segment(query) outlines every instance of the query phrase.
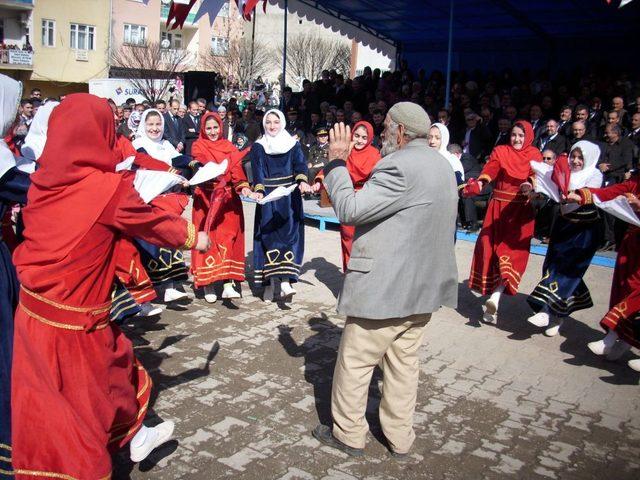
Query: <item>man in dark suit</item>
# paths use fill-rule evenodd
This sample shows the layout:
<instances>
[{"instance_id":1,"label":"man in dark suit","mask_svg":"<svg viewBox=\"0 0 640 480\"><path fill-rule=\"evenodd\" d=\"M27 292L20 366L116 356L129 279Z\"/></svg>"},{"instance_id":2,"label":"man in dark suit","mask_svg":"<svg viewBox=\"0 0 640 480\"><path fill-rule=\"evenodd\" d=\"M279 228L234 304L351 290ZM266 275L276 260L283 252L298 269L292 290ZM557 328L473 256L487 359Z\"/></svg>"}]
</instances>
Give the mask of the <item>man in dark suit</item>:
<instances>
[{"instance_id":1,"label":"man in dark suit","mask_svg":"<svg viewBox=\"0 0 640 480\"><path fill-rule=\"evenodd\" d=\"M459 217L464 228L470 232L476 232L479 230L478 215L478 208L475 204L476 200L483 200L482 196L459 198ZM453 143L447 147L448 152L459 158L464 170L464 176L465 180L472 178L477 178L481 172L481 168L480 164L476 158L469 154L464 154L460 145Z\"/></svg>"},{"instance_id":2,"label":"man in dark suit","mask_svg":"<svg viewBox=\"0 0 640 480\"><path fill-rule=\"evenodd\" d=\"M571 134L572 121L573 109L568 105L563 105L560 111L558 126L558 133L564 136L565 138L569 138Z\"/></svg>"},{"instance_id":3,"label":"man in dark suit","mask_svg":"<svg viewBox=\"0 0 640 480\"><path fill-rule=\"evenodd\" d=\"M185 148L186 140L185 126L183 120L178 115L178 111L181 103L177 100L171 100L169 107L168 112L164 114L165 125L163 138L167 140L175 147L178 152L183 153Z\"/></svg>"},{"instance_id":4,"label":"man in dark suit","mask_svg":"<svg viewBox=\"0 0 640 480\"><path fill-rule=\"evenodd\" d=\"M536 140L535 144L539 150L551 150L557 155L568 151L566 138L558 132L559 125L557 121L553 119L547 121L546 128L547 132Z\"/></svg>"},{"instance_id":5,"label":"man in dark suit","mask_svg":"<svg viewBox=\"0 0 640 480\"><path fill-rule=\"evenodd\" d=\"M462 142L463 152L471 155L479 161L484 161L484 157L490 153L490 145L491 139L489 131L485 126L481 124L479 115L474 113L470 113L465 116L466 130Z\"/></svg>"},{"instance_id":6,"label":"man in dark suit","mask_svg":"<svg viewBox=\"0 0 640 480\"><path fill-rule=\"evenodd\" d=\"M199 136L201 116L199 106L197 101L190 101L188 111L183 119L185 130L186 147L185 151L187 155L191 155L191 149L192 145Z\"/></svg>"},{"instance_id":7,"label":"man in dark suit","mask_svg":"<svg viewBox=\"0 0 640 480\"><path fill-rule=\"evenodd\" d=\"M634 144L633 166L636 170L638 168L640 153L640 113L636 113L631 116L631 130L626 137Z\"/></svg>"},{"instance_id":8,"label":"man in dark suit","mask_svg":"<svg viewBox=\"0 0 640 480\"><path fill-rule=\"evenodd\" d=\"M584 122L585 129L585 134L587 137L587 139L594 139L600 138L599 133L599 123L602 119L601 115L593 118L592 120L589 108L585 105L581 104L576 106L574 116L575 114L575 120Z\"/></svg>"},{"instance_id":9,"label":"man in dark suit","mask_svg":"<svg viewBox=\"0 0 640 480\"><path fill-rule=\"evenodd\" d=\"M512 125L510 119L503 117L498 120L497 125L498 131L493 143L493 147L501 145L508 145L510 141L510 130Z\"/></svg>"},{"instance_id":10,"label":"man in dark suit","mask_svg":"<svg viewBox=\"0 0 640 480\"><path fill-rule=\"evenodd\" d=\"M542 110L540 106L535 104L530 107L529 114L530 118L530 122L533 128L535 136L535 140L539 139L544 133L546 129L544 120L542 118Z\"/></svg>"}]
</instances>

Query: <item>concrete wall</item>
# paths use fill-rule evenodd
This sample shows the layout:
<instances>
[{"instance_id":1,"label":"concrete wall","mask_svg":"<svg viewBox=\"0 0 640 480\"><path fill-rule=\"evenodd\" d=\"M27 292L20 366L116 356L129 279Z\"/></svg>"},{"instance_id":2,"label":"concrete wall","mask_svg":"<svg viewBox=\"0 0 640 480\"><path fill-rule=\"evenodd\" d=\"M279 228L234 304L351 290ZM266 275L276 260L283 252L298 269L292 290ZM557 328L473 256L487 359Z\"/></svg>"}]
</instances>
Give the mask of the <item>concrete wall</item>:
<instances>
[{"instance_id":1,"label":"concrete wall","mask_svg":"<svg viewBox=\"0 0 640 480\"><path fill-rule=\"evenodd\" d=\"M33 22L34 68L31 80L86 84L91 78L100 78L108 76L108 55L110 36L110 0L84 0L80 1L58 0L41 0L34 3ZM85 24L95 26L95 50L88 51L88 61L80 61L76 59L76 51L70 48L70 23ZM43 47L42 42L42 19L56 20L56 41L54 47Z\"/></svg>"}]
</instances>

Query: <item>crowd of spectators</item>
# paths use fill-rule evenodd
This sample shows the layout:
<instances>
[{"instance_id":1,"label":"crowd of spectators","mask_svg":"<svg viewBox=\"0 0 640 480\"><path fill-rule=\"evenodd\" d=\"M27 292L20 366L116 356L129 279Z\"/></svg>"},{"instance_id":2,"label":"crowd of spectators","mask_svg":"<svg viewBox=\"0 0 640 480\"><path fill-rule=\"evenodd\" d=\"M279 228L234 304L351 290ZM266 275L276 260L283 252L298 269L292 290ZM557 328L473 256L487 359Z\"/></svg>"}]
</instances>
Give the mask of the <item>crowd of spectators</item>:
<instances>
[{"instance_id":1,"label":"crowd of spectators","mask_svg":"<svg viewBox=\"0 0 640 480\"><path fill-rule=\"evenodd\" d=\"M398 101L411 101L423 106L433 121L447 125L451 135L450 151L459 157L465 169L465 179L476 177L495 146L508 143L510 129L516 118L531 121L535 134L535 145L542 151L545 162L554 163L559 155L566 154L575 142L586 139L598 144L601 152L599 164L607 185L623 181L637 168L640 148L640 80L623 73L615 75L607 71L594 71L567 76L507 70L500 73L485 72L453 72L449 105L445 105L445 76L437 70L429 75L422 69L414 73L403 62L395 72L365 68L362 74L350 80L332 71L324 71L316 81L304 80L301 92L284 87L278 108L286 114L288 131L299 138L311 169L319 171L326 160L328 129L336 122L353 124L361 120L370 121L375 133L374 146L380 146L386 111ZM118 108L119 132L131 138L135 133L135 120L146 108L157 107L165 116L165 136L178 150L187 154L199 133L199 119L206 110L215 110L223 117L224 136L241 148L249 146L262 135L262 119L271 102L258 101L256 96L219 96L215 99L198 98L184 105L177 100L137 103L132 99ZM470 231L478 231L487 199L486 195L460 201L460 225ZM538 212L536 236L546 242L557 209L544 198L537 203ZM613 218L604 216L602 249L614 249L624 232ZM34 90L30 98L21 103L21 124L27 127L40 102L41 92Z\"/></svg>"}]
</instances>

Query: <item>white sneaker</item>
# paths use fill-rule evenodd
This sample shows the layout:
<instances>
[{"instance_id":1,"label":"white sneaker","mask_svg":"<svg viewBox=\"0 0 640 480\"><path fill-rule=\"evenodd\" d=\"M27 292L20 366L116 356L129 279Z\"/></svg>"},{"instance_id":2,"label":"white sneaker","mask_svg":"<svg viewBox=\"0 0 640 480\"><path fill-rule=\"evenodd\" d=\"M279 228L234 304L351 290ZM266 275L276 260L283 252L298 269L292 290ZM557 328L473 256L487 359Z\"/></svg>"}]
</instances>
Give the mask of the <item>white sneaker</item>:
<instances>
[{"instance_id":1,"label":"white sneaker","mask_svg":"<svg viewBox=\"0 0 640 480\"><path fill-rule=\"evenodd\" d=\"M488 324L492 324L496 322L497 320L497 316L496 314L492 314L485 311L482 318L484 322Z\"/></svg>"},{"instance_id":2,"label":"white sneaker","mask_svg":"<svg viewBox=\"0 0 640 480\"><path fill-rule=\"evenodd\" d=\"M272 302L274 298L274 287L272 283L264 287L263 300L266 303L272 303Z\"/></svg>"},{"instance_id":3,"label":"white sneaker","mask_svg":"<svg viewBox=\"0 0 640 480\"><path fill-rule=\"evenodd\" d=\"M226 283L228 284L225 284L223 289L222 296L223 299L234 299L241 298L241 297L240 293L236 291L231 283Z\"/></svg>"},{"instance_id":4,"label":"white sneaker","mask_svg":"<svg viewBox=\"0 0 640 480\"><path fill-rule=\"evenodd\" d=\"M622 340L618 340L613 346L608 353L606 358L611 361L615 361L621 358L631 347L628 343Z\"/></svg>"},{"instance_id":5,"label":"white sneaker","mask_svg":"<svg viewBox=\"0 0 640 480\"><path fill-rule=\"evenodd\" d=\"M154 306L151 302L146 302L139 305L140 307L140 312L135 316L141 318L145 318L161 314L163 309L158 306Z\"/></svg>"},{"instance_id":6,"label":"white sneaker","mask_svg":"<svg viewBox=\"0 0 640 480\"><path fill-rule=\"evenodd\" d=\"M548 328L544 331L544 334L549 337L551 337L556 336L559 332L559 331L562 326L564 319L560 319L555 322Z\"/></svg>"},{"instance_id":7,"label":"white sneaker","mask_svg":"<svg viewBox=\"0 0 640 480\"><path fill-rule=\"evenodd\" d=\"M164 302L167 303L183 299L188 297L188 295L184 292L182 292L172 287L170 288L165 289L164 294Z\"/></svg>"},{"instance_id":8,"label":"white sneaker","mask_svg":"<svg viewBox=\"0 0 640 480\"><path fill-rule=\"evenodd\" d=\"M295 289L293 289L293 288L289 282L287 282L283 281L282 283L281 281L281 298L287 298L291 297L297 293Z\"/></svg>"},{"instance_id":9,"label":"white sneaker","mask_svg":"<svg viewBox=\"0 0 640 480\"><path fill-rule=\"evenodd\" d=\"M130 445L130 457L133 462L141 462L156 448L170 440L172 436L175 426L173 421L166 421L154 427L146 427L146 437L140 445L134 445L135 436Z\"/></svg>"},{"instance_id":10,"label":"white sneaker","mask_svg":"<svg viewBox=\"0 0 640 480\"><path fill-rule=\"evenodd\" d=\"M604 340L598 340L600 341L596 341L588 343L588 347L594 354L599 355L603 355L607 354L611 351L611 347L606 347Z\"/></svg>"},{"instance_id":11,"label":"white sneaker","mask_svg":"<svg viewBox=\"0 0 640 480\"><path fill-rule=\"evenodd\" d=\"M528 322L538 327L543 328L548 326L550 318L548 313L544 312L538 312L527 319Z\"/></svg>"},{"instance_id":12,"label":"white sneaker","mask_svg":"<svg viewBox=\"0 0 640 480\"><path fill-rule=\"evenodd\" d=\"M627 361L629 362L628 363L628 366L634 370L635 371L640 372L640 359L638 358Z\"/></svg>"},{"instance_id":13,"label":"white sneaker","mask_svg":"<svg viewBox=\"0 0 640 480\"><path fill-rule=\"evenodd\" d=\"M494 315L497 313L498 307L497 303L491 298L490 298L484 303L485 314Z\"/></svg>"},{"instance_id":14,"label":"white sneaker","mask_svg":"<svg viewBox=\"0 0 640 480\"><path fill-rule=\"evenodd\" d=\"M217 300L217 296L215 293L214 284L204 285L204 298L207 303L211 303L212 304L216 302Z\"/></svg>"}]
</instances>

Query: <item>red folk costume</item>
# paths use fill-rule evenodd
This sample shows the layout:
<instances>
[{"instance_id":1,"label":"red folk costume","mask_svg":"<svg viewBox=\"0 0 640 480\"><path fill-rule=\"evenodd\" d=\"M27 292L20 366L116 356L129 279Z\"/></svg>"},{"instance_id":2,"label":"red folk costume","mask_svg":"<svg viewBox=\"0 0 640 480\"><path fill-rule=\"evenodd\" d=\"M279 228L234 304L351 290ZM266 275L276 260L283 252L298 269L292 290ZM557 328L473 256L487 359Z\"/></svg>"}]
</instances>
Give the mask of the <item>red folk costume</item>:
<instances>
[{"instance_id":1,"label":"red folk costume","mask_svg":"<svg viewBox=\"0 0 640 480\"><path fill-rule=\"evenodd\" d=\"M629 224L620 246L617 257L613 278L610 299L610 309L599 324L607 331L614 330L622 340L635 347L640 349L640 228L634 225ZM582 204L588 204L593 203L592 195L595 194L602 201L612 200L621 195L632 194L640 198L640 175L637 174L630 179L622 183L603 188L585 188L578 191L582 199Z\"/></svg>"},{"instance_id":2,"label":"red folk costume","mask_svg":"<svg viewBox=\"0 0 640 480\"><path fill-rule=\"evenodd\" d=\"M245 281L244 224L242 204L239 195L242 189L250 186L242 167L242 159L251 149L246 149L241 152L228 140L221 138L215 141L208 140L205 130L207 121L211 118L215 119L219 126L221 136L223 129L222 119L216 113L208 112L201 120L199 138L192 144L192 155L195 160L203 164L211 162L220 163L227 158L229 163L226 172L215 180L196 187L193 197L193 222L200 231L204 230L211 204L212 193L218 205L213 205L216 210L209 231L212 247L205 254L192 249L191 260L191 268L196 289L219 281L230 280Z\"/></svg>"},{"instance_id":3,"label":"red folk costume","mask_svg":"<svg viewBox=\"0 0 640 480\"><path fill-rule=\"evenodd\" d=\"M116 276L138 304L153 301L157 296L149 276L143 264L140 252L129 238L121 236L116 249ZM134 162L143 168L158 168L169 167L166 163L156 160L144 153L137 152L128 138L121 134L117 134L114 152L119 163L130 157L134 157Z\"/></svg>"},{"instance_id":4,"label":"red folk costume","mask_svg":"<svg viewBox=\"0 0 640 480\"><path fill-rule=\"evenodd\" d=\"M12 380L13 462L17 479L39 478L92 479L109 478L112 470L111 453L129 441L138 430L146 413L151 387L150 377L134 356L131 343L109 319L110 298L115 269L114 249L120 234L141 237L159 244L191 248L195 241L195 228L183 219L146 205L133 188L132 176L113 173L118 158L114 155L115 133L112 110L105 100L86 94L72 94L51 115L47 145L39 161L40 167L31 177L32 183L24 212L25 240L16 250L14 259L21 284L20 303L16 313Z\"/></svg>"},{"instance_id":5,"label":"red folk costume","mask_svg":"<svg viewBox=\"0 0 640 480\"><path fill-rule=\"evenodd\" d=\"M530 164L531 160L542 161L541 152L533 146L534 132L529 122L519 120L514 124L521 127L525 133L523 148L518 151L510 145L496 146L477 181L493 182L494 188L487 210L482 229L476 242L469 280L469 288L484 294L490 294L501 285L505 287L505 293L515 295L529 259L530 242L534 232L534 211L526 195L520 194L520 185L534 176Z\"/></svg>"},{"instance_id":6,"label":"red folk costume","mask_svg":"<svg viewBox=\"0 0 640 480\"><path fill-rule=\"evenodd\" d=\"M347 160L347 168L356 191L360 190L368 180L373 169L381 157L379 150L372 145L374 138L374 132L373 127L368 121L360 121L353 126L352 131L354 134L356 129L363 125L367 132L367 143L364 148L357 150L353 148ZM343 262L343 271L346 272L347 266L350 256L355 230L355 226L340 224L341 243ZM314 181L322 181L324 177L323 172L320 172Z\"/></svg>"}]
</instances>

